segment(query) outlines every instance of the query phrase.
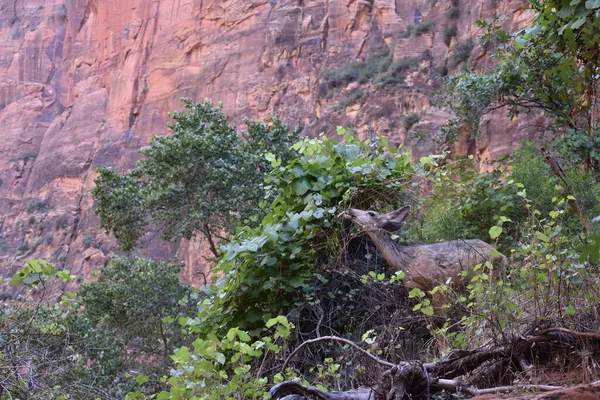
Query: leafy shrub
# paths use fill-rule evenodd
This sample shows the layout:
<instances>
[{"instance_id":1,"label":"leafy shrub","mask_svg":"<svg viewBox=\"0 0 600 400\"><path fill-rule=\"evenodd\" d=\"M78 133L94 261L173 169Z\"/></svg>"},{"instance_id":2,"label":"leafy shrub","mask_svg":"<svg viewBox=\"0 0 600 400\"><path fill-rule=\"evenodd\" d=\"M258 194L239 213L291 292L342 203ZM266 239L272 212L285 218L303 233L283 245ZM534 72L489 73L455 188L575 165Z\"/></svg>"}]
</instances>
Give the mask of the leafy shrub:
<instances>
[{"instance_id":1,"label":"leafy shrub","mask_svg":"<svg viewBox=\"0 0 600 400\"><path fill-rule=\"evenodd\" d=\"M454 47L450 55L449 60L451 66L456 67L462 63L467 61L470 57L474 46L473 41L470 39L464 42L459 43Z\"/></svg>"},{"instance_id":2,"label":"leafy shrub","mask_svg":"<svg viewBox=\"0 0 600 400\"><path fill-rule=\"evenodd\" d=\"M425 53L419 57L404 59L393 61L393 45L391 50L387 48L383 51L361 62L347 64L336 70L325 70L321 73L321 77L326 81L329 88L343 87L351 82L357 82L363 84L368 82L372 82L378 86L395 86L404 84L403 74L407 71L419 65L420 62L430 56L431 54Z\"/></svg>"},{"instance_id":3,"label":"leafy shrub","mask_svg":"<svg viewBox=\"0 0 600 400\"><path fill-rule=\"evenodd\" d=\"M281 168L281 160L271 156L272 165L275 169L269 179L270 189L280 193L270 210L257 228L244 228L238 236L224 247L224 253L217 268L223 278L200 307L198 328L203 330L219 327L220 331L235 327L257 334L261 328L261 320L274 317L313 295L316 264L318 260L327 260L329 251L338 252L338 244L332 231L332 217L350 203L357 206L368 207L376 192L381 199L383 193L389 193L389 200L396 198L402 189L401 182L412 169L408 154L388 155L379 150L370 151L364 143L357 141L344 130L340 130L348 144L341 144L323 137L319 140L307 139L294 145L300 156ZM350 197L360 187L373 188L372 198L363 193L363 204L355 204L359 199ZM328 249L325 243L331 243L332 248Z\"/></svg>"},{"instance_id":4,"label":"leafy shrub","mask_svg":"<svg viewBox=\"0 0 600 400\"><path fill-rule=\"evenodd\" d=\"M191 288L179 282L179 272L181 265L173 263L161 263L139 258L114 258L99 272L97 281L84 284L79 291L82 305L85 306L86 314L91 321L102 323L126 343L137 339L140 354L162 354L167 359L172 348L181 345L181 332L177 325L172 324L177 316L187 310L187 303L181 301L192 295ZM160 353L155 350L157 338L161 341L163 347Z\"/></svg>"},{"instance_id":5,"label":"leafy shrub","mask_svg":"<svg viewBox=\"0 0 600 400\"><path fill-rule=\"evenodd\" d=\"M87 234L85 236L84 234L82 241L84 249L86 249L90 247L96 247L96 249L99 245L99 242L95 235Z\"/></svg>"},{"instance_id":6,"label":"leafy shrub","mask_svg":"<svg viewBox=\"0 0 600 400\"><path fill-rule=\"evenodd\" d=\"M56 219L55 224L54 226L55 230L61 230L67 228L67 227L69 224L69 216L65 214L62 214Z\"/></svg>"},{"instance_id":7,"label":"leafy shrub","mask_svg":"<svg viewBox=\"0 0 600 400\"><path fill-rule=\"evenodd\" d=\"M67 252L61 251L58 256L57 258L57 262L60 264L64 264L68 256Z\"/></svg>"},{"instance_id":8,"label":"leafy shrub","mask_svg":"<svg viewBox=\"0 0 600 400\"><path fill-rule=\"evenodd\" d=\"M515 186L506 184L501 170L497 169L491 172L479 174L471 160L467 159L460 159L441 168L443 172L438 179L434 179L434 187L425 204L426 211L424 217L422 232L423 239L427 242L432 242L465 238L478 238L484 240L489 240L489 229L499 223L502 216L510 219L513 223L505 225L504 229L509 231L502 238L501 246L511 246L519 236L519 222L525 220L526 212L517 193L519 189Z\"/></svg>"},{"instance_id":9,"label":"leafy shrub","mask_svg":"<svg viewBox=\"0 0 600 400\"><path fill-rule=\"evenodd\" d=\"M386 70L392 62L393 52L387 47L381 52L369 57L364 61L356 62L347 64L338 69L326 69L321 72L321 76L328 84L331 88L342 87L352 82L367 83L379 73Z\"/></svg>"},{"instance_id":10,"label":"leafy shrub","mask_svg":"<svg viewBox=\"0 0 600 400\"><path fill-rule=\"evenodd\" d=\"M435 30L435 23L431 21L427 21L429 22L424 22L420 24L414 25L408 25L407 30L400 35L400 38L407 38L416 36L420 36L424 34L433 33Z\"/></svg>"},{"instance_id":11,"label":"leafy shrub","mask_svg":"<svg viewBox=\"0 0 600 400\"><path fill-rule=\"evenodd\" d=\"M597 171L600 171L600 132L592 132L591 135L588 131L579 129L566 129L563 136L554 140L553 148L566 156L573 164L582 164L587 165Z\"/></svg>"},{"instance_id":12,"label":"leafy shrub","mask_svg":"<svg viewBox=\"0 0 600 400\"><path fill-rule=\"evenodd\" d=\"M41 212L46 210L48 206L47 202L38 198L34 198L36 199L32 199L28 202L26 210L28 213Z\"/></svg>"},{"instance_id":13,"label":"leafy shrub","mask_svg":"<svg viewBox=\"0 0 600 400\"><path fill-rule=\"evenodd\" d=\"M0 237L0 254L6 254L10 249L10 244L4 238Z\"/></svg>"},{"instance_id":14,"label":"leafy shrub","mask_svg":"<svg viewBox=\"0 0 600 400\"><path fill-rule=\"evenodd\" d=\"M18 155L18 156L14 158L10 158L9 161L13 162L18 161L23 161L27 162L29 160L37 158L37 153L31 152L25 152Z\"/></svg>"},{"instance_id":15,"label":"leafy shrub","mask_svg":"<svg viewBox=\"0 0 600 400\"><path fill-rule=\"evenodd\" d=\"M446 17L447 17L452 20L455 20L459 18L461 12L459 7L455 6L453 6L445 12Z\"/></svg>"},{"instance_id":16,"label":"leafy shrub","mask_svg":"<svg viewBox=\"0 0 600 400\"><path fill-rule=\"evenodd\" d=\"M375 83L380 86L389 85L401 85L405 83L403 76L406 72L419 65L420 62L424 59L425 55L421 56L423 57L419 57L404 59L400 59L392 62L387 70L377 76L375 80Z\"/></svg>"},{"instance_id":17,"label":"leafy shrub","mask_svg":"<svg viewBox=\"0 0 600 400\"><path fill-rule=\"evenodd\" d=\"M34 239L31 245L32 250L35 251L43 242L44 244L44 238L42 237L38 237Z\"/></svg>"},{"instance_id":18,"label":"leafy shrub","mask_svg":"<svg viewBox=\"0 0 600 400\"><path fill-rule=\"evenodd\" d=\"M30 260L12 279L13 285L25 285L35 290L35 296L4 303L0 311L0 360L0 367L3 371L0 386L4 394L10 393L13 398L48 399L73 398L96 398L106 400L123 397L127 391L138 389L138 384L126 378L128 362L125 349L110 331L101 329L86 316L75 294L67 291L56 304L51 304L45 283L59 277L65 282L73 278L68 271L58 271L50 264L41 260Z\"/></svg>"},{"instance_id":19,"label":"leafy shrub","mask_svg":"<svg viewBox=\"0 0 600 400\"><path fill-rule=\"evenodd\" d=\"M412 112L408 114L403 116L404 129L405 127L406 131L408 131L416 124L420 121L421 115L416 112Z\"/></svg>"},{"instance_id":20,"label":"leafy shrub","mask_svg":"<svg viewBox=\"0 0 600 400\"><path fill-rule=\"evenodd\" d=\"M357 103L359 101L364 98L365 94L362 90L358 89L353 91L350 94L340 101L340 103L336 106L336 110L342 110L353 104Z\"/></svg>"},{"instance_id":21,"label":"leafy shrub","mask_svg":"<svg viewBox=\"0 0 600 400\"><path fill-rule=\"evenodd\" d=\"M453 38L457 36L457 27L456 23L451 25L446 25L444 28L443 39L446 46L450 46L452 39Z\"/></svg>"}]
</instances>

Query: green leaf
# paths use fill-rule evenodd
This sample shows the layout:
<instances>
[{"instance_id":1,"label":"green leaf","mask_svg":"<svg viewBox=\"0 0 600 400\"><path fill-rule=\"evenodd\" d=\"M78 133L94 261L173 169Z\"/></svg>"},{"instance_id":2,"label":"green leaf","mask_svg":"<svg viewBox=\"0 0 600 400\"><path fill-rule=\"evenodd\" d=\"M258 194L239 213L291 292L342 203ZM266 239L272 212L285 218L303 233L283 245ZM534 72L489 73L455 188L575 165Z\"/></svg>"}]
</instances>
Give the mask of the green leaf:
<instances>
[{"instance_id":1,"label":"green leaf","mask_svg":"<svg viewBox=\"0 0 600 400\"><path fill-rule=\"evenodd\" d=\"M585 4L586 9L595 9L600 8L600 0L587 0Z\"/></svg>"},{"instance_id":2,"label":"green leaf","mask_svg":"<svg viewBox=\"0 0 600 400\"><path fill-rule=\"evenodd\" d=\"M542 242L548 243L550 240L550 238L546 235L538 231L536 231L535 234L539 240L544 241Z\"/></svg>"},{"instance_id":3,"label":"green leaf","mask_svg":"<svg viewBox=\"0 0 600 400\"><path fill-rule=\"evenodd\" d=\"M29 274L24 278L23 283L28 285L39 282L41 279L41 274L39 273L32 273L34 274Z\"/></svg>"},{"instance_id":4,"label":"green leaf","mask_svg":"<svg viewBox=\"0 0 600 400\"><path fill-rule=\"evenodd\" d=\"M587 16L583 16L571 24L571 28L573 29L577 29L579 28L586 22Z\"/></svg>"},{"instance_id":5,"label":"green leaf","mask_svg":"<svg viewBox=\"0 0 600 400\"><path fill-rule=\"evenodd\" d=\"M213 355L216 361L222 365L224 365L226 361L225 355L219 352L215 352Z\"/></svg>"},{"instance_id":6,"label":"green leaf","mask_svg":"<svg viewBox=\"0 0 600 400\"><path fill-rule=\"evenodd\" d=\"M574 14L574 12L573 8L569 7L563 7L558 13L557 11L557 15L562 18L565 18L569 16Z\"/></svg>"},{"instance_id":7,"label":"green leaf","mask_svg":"<svg viewBox=\"0 0 600 400\"><path fill-rule=\"evenodd\" d=\"M237 332L239 328L235 327L237 328L230 328L227 334L226 333L226 337L229 341L233 341L235 339L236 335Z\"/></svg>"},{"instance_id":8,"label":"green leaf","mask_svg":"<svg viewBox=\"0 0 600 400\"><path fill-rule=\"evenodd\" d=\"M251 338L245 331L241 331L241 330L237 332L237 334L240 340L244 342L248 342L252 339Z\"/></svg>"},{"instance_id":9,"label":"green leaf","mask_svg":"<svg viewBox=\"0 0 600 400\"><path fill-rule=\"evenodd\" d=\"M495 239L499 237L503 230L502 227L498 226L494 226L489 229L489 234L491 238L491 239Z\"/></svg>"},{"instance_id":10,"label":"green leaf","mask_svg":"<svg viewBox=\"0 0 600 400\"><path fill-rule=\"evenodd\" d=\"M304 179L295 179L292 184L293 189L295 193L301 196L305 194L310 188L310 184L306 178L302 178Z\"/></svg>"},{"instance_id":11,"label":"green leaf","mask_svg":"<svg viewBox=\"0 0 600 400\"><path fill-rule=\"evenodd\" d=\"M143 374L140 374L136 376L136 382L140 385L142 385L149 381L149 377Z\"/></svg>"},{"instance_id":12,"label":"green leaf","mask_svg":"<svg viewBox=\"0 0 600 400\"><path fill-rule=\"evenodd\" d=\"M27 275L27 273L23 271L20 271L13 275L11 282L14 285L22 283L25 278Z\"/></svg>"},{"instance_id":13,"label":"green leaf","mask_svg":"<svg viewBox=\"0 0 600 400\"><path fill-rule=\"evenodd\" d=\"M277 258L273 256L269 256L265 258L264 258L261 264L262 265L272 266L273 265L276 263L277 263Z\"/></svg>"},{"instance_id":14,"label":"green leaf","mask_svg":"<svg viewBox=\"0 0 600 400\"><path fill-rule=\"evenodd\" d=\"M188 347L183 346L175 351L175 352L171 357L174 361L178 363L182 363L186 361L190 358L191 354Z\"/></svg>"}]
</instances>

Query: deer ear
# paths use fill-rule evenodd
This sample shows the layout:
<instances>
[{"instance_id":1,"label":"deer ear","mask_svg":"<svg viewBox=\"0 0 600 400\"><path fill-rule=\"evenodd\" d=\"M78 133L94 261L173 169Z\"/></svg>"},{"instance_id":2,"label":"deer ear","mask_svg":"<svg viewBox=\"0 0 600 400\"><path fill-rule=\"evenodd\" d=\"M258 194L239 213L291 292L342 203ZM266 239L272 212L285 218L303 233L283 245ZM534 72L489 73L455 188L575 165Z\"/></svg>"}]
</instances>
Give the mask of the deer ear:
<instances>
[{"instance_id":1,"label":"deer ear","mask_svg":"<svg viewBox=\"0 0 600 400\"><path fill-rule=\"evenodd\" d=\"M403 225L406 218L410 210L410 206L404 206L397 210L390 212L386 216L387 221L383 227L386 231L393 232L400 230Z\"/></svg>"}]
</instances>

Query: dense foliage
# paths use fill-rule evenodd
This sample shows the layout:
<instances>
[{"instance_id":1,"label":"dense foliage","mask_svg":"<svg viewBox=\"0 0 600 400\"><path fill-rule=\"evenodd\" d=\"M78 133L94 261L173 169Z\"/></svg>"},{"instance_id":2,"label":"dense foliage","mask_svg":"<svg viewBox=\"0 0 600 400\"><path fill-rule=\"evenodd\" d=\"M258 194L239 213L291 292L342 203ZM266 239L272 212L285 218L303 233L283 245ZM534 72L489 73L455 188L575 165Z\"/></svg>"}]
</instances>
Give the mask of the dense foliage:
<instances>
[{"instance_id":1,"label":"dense foliage","mask_svg":"<svg viewBox=\"0 0 600 400\"><path fill-rule=\"evenodd\" d=\"M66 280L73 278L68 271L56 271L52 265L40 260L29 261L12 279L13 284L26 285L28 296L6 302L0 310L0 366L3 372L0 382L0 399L24 398L31 399L121 399L131 390L139 389L141 384L150 392L158 391L163 385L159 380L172 361L170 355L174 349L186 343L178 323L173 325L173 319L187 310L187 300L195 297L189 288L178 281L179 266L138 259L117 258L99 273L98 281L83 284L78 295L67 291L56 304L49 294L57 277Z\"/></svg>"},{"instance_id":2,"label":"dense foliage","mask_svg":"<svg viewBox=\"0 0 600 400\"><path fill-rule=\"evenodd\" d=\"M198 103L183 99L187 112L174 112L169 115L175 122L169 125L173 133L165 136L155 136L149 145L139 152L144 156L130 173L121 174L108 168L101 168L92 195L98 203L97 212L101 219L101 226L114 234L123 250L131 250L145 232L145 227L151 223L157 223L162 230L163 237L168 240L183 238L189 239L199 232L208 239L213 255L217 256L216 236L222 231L233 232L237 224L259 219L264 212L260 204L265 200L262 185L264 177L270 170L269 164L264 158L264 153L272 153L286 161L295 154L289 149L297 136L297 131L290 132L288 126L273 116L272 125L246 120L247 130L238 132L229 122L221 107L216 107L209 101Z\"/></svg>"},{"instance_id":3,"label":"dense foliage","mask_svg":"<svg viewBox=\"0 0 600 400\"><path fill-rule=\"evenodd\" d=\"M515 350L512 344L546 328L585 332L557 354L542 342L522 359L482 366L484 373L470 383L489 387L524 379L538 380L536 367L552 362L563 371L580 367L591 381L600 378L597 355L580 343L600 325L600 224L591 222L600 212L599 148L596 107L600 2L596 0L563 2L549 0L532 3L537 15L530 28L511 38L492 21L483 22L486 46L503 43L496 66L483 73L463 72L450 78L439 100L456 113L446 133L469 124L476 135L479 118L496 108L508 107L513 114L539 109L552 118L557 139L543 145L552 151L541 152L539 143L522 144L518 150L481 173L473 157L458 159L436 154L412 162L410 154L388 146L385 141L360 142L349 130L337 128L343 142L326 137L298 140L281 121L247 123L247 132L236 131L218 106L186 101L187 112L173 113L172 136L155 137L134 170L124 175L102 168L94 192L103 226L114 233L123 248L132 249L152 222L161 226L166 239L189 238L199 231L208 238L217 261L214 282L198 292L178 282L179 264L115 257L92 282L84 283L77 294L66 292L57 304L44 302L50 278L72 279L70 274L41 261L30 261L12 279L12 284L28 286L28 302L10 299L0 311L0 398L78 398L179 399L266 398L269 385L291 378L321 389L371 387L386 374L374 356L393 364L409 359L427 361L451 349L500 348ZM409 203L413 210L406 227L391 237L404 244L475 237L493 243L510 259L506 275L493 276L480 264L463 273L465 291L453 292L448 281L427 293L403 287L404 272L390 272L378 249L340 214L347 208L387 210ZM322 75L333 86L364 82L410 66L392 64L389 52ZM451 61L454 66L467 61L472 43L465 42ZM218 252L213 237L220 229L233 235ZM430 298L439 292L447 302L435 311ZM324 340L333 336L344 338L340 345ZM419 115L406 117L408 130ZM426 341L440 344L437 354ZM450 394L441 391L434 396L449 398Z\"/></svg>"},{"instance_id":4,"label":"dense foliage","mask_svg":"<svg viewBox=\"0 0 600 400\"><path fill-rule=\"evenodd\" d=\"M537 13L531 27L519 32L511 41L509 35L498 27L498 19L478 22L487 32L483 39L486 43L504 43L497 51L497 65L489 71L460 73L448 79L446 90L438 97L438 104L454 110L455 117L444 133L453 138L461 126L466 123L477 133L479 120L486 114L496 109L507 107L512 115L537 110L541 110L554 119L556 125L548 126L550 130L563 134L566 128L573 130L582 130L589 135L597 135L596 128L598 116L597 103L600 60L598 51L600 38L597 33L600 26L599 3L595 1L574 1L567 3L556 1L532 1L532 8Z\"/></svg>"},{"instance_id":5,"label":"dense foliage","mask_svg":"<svg viewBox=\"0 0 600 400\"><path fill-rule=\"evenodd\" d=\"M218 331L231 327L253 330L262 327L265 321L314 297L315 271L338 252L340 236L332 226L340 223L335 218L345 207L354 206L370 207L396 203L403 198L403 187L415 171L408 154L389 155L378 148L371 149L341 128L346 144L323 137L319 139L304 139L293 146L300 156L283 166L281 159L269 156L275 171L269 176L267 189L279 194L271 205L271 209L257 228L243 227L237 237L225 246L217 271L224 274L215 291L202 304L200 327Z\"/></svg>"}]
</instances>

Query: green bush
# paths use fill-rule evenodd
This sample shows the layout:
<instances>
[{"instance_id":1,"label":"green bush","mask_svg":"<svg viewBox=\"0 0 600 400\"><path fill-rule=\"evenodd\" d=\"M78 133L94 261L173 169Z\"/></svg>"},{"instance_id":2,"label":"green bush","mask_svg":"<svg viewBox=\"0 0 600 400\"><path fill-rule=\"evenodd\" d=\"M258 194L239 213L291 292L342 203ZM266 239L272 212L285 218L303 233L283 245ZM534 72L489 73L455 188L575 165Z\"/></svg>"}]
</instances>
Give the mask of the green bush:
<instances>
[{"instance_id":1,"label":"green bush","mask_svg":"<svg viewBox=\"0 0 600 400\"><path fill-rule=\"evenodd\" d=\"M451 25L446 25L444 28L443 39L446 46L450 46L452 39L453 38L457 36L457 27L456 23Z\"/></svg>"},{"instance_id":2,"label":"green bush","mask_svg":"<svg viewBox=\"0 0 600 400\"><path fill-rule=\"evenodd\" d=\"M407 30L400 35L400 38L407 38L416 36L420 36L424 34L431 33L435 32L435 23L431 21L427 21L429 22L424 22L420 24L414 25L408 25Z\"/></svg>"},{"instance_id":3,"label":"green bush","mask_svg":"<svg viewBox=\"0 0 600 400\"><path fill-rule=\"evenodd\" d=\"M391 50L387 48L383 51L361 62L347 64L336 70L325 70L321 73L321 77L325 80L330 88L342 87L352 82L357 82L362 84L371 82L378 86L395 86L404 84L403 74L407 71L419 65L422 60L427 59L430 55L426 53L419 57L404 59L393 61L393 45Z\"/></svg>"},{"instance_id":4,"label":"green bush","mask_svg":"<svg viewBox=\"0 0 600 400\"><path fill-rule=\"evenodd\" d=\"M69 216L65 214L61 214L56 220L54 226L55 230L61 230L67 228L69 224L69 220L70 220Z\"/></svg>"},{"instance_id":5,"label":"green bush","mask_svg":"<svg viewBox=\"0 0 600 400\"><path fill-rule=\"evenodd\" d=\"M418 113L416 112L412 112L408 114L403 116L403 122L405 130L408 131L416 124L420 121L421 117L422 116Z\"/></svg>"},{"instance_id":6,"label":"green bush","mask_svg":"<svg viewBox=\"0 0 600 400\"><path fill-rule=\"evenodd\" d=\"M385 49L374 55L369 57L364 61L350 63L345 65L338 69L326 69L321 72L321 77L327 82L330 87L342 87L352 82L367 83L379 73L387 70L392 61L393 51L386 47Z\"/></svg>"},{"instance_id":7,"label":"green bush","mask_svg":"<svg viewBox=\"0 0 600 400\"><path fill-rule=\"evenodd\" d=\"M459 18L461 12L459 7L455 6L454 6L445 12L446 17L447 17L452 20L455 20Z\"/></svg>"},{"instance_id":8,"label":"green bush","mask_svg":"<svg viewBox=\"0 0 600 400\"><path fill-rule=\"evenodd\" d=\"M13 162L18 161L26 161L37 158L37 153L31 152L25 152L18 155L18 156L14 158L10 158L9 161Z\"/></svg>"},{"instance_id":9,"label":"green bush","mask_svg":"<svg viewBox=\"0 0 600 400\"><path fill-rule=\"evenodd\" d=\"M82 241L84 249L86 249L90 247L95 247L96 249L99 245L99 242L95 235L87 234L85 236L84 234Z\"/></svg>"},{"instance_id":10,"label":"green bush","mask_svg":"<svg viewBox=\"0 0 600 400\"><path fill-rule=\"evenodd\" d=\"M470 39L464 42L458 44L454 47L450 55L449 59L450 65L454 68L464 62L468 61L471 55L474 46L473 41Z\"/></svg>"},{"instance_id":11,"label":"green bush","mask_svg":"<svg viewBox=\"0 0 600 400\"><path fill-rule=\"evenodd\" d=\"M271 206L271 210L257 228L241 228L238 236L224 247L224 253L218 265L218 271L223 277L220 283L210 290L211 295L200 307L200 323L197 327L204 331L218 328L221 333L232 326L258 334L262 328L262 320L277 316L313 295L317 260L326 260L338 251L336 236L331 229L333 217L347 206L359 200L361 196L352 199L352 194L360 188L373 189L373 193L356 206L368 207L375 198L381 198L388 192L391 199L397 199L402 192L401 182L412 169L408 154L389 155L380 150L370 151L366 145L341 129L347 144L341 144L323 137L319 139L307 139L294 145L300 156L282 167L280 160L271 157L272 166L276 168L269 179L270 188L280 194Z\"/></svg>"},{"instance_id":12,"label":"green bush","mask_svg":"<svg viewBox=\"0 0 600 400\"><path fill-rule=\"evenodd\" d=\"M179 272L181 265L174 263L162 263L140 258L113 258L108 265L100 270L96 281L84 284L80 289L79 294L87 315L92 321L105 323L109 329L126 342L136 338L141 339L143 343L139 345L147 352L156 348L155 339L160 338L163 346L162 353L168 356L172 348L177 345L181 333L175 325L165 323L165 317L174 317L188 310L186 303L181 303L182 299L189 298L192 294L191 288L179 282Z\"/></svg>"},{"instance_id":13,"label":"green bush","mask_svg":"<svg viewBox=\"0 0 600 400\"><path fill-rule=\"evenodd\" d=\"M352 91L349 95L342 99L336 107L335 109L338 111L342 110L346 108L351 105L356 103L363 99L365 95L364 91L360 90L361 89L357 89Z\"/></svg>"},{"instance_id":14,"label":"green bush","mask_svg":"<svg viewBox=\"0 0 600 400\"><path fill-rule=\"evenodd\" d=\"M405 83L403 75L408 71L418 66L421 61L426 57L425 53L422 57L418 57L405 59L400 59L393 62L389 65L388 69L378 75L375 79L375 83L379 86L385 86L402 85Z\"/></svg>"},{"instance_id":15,"label":"green bush","mask_svg":"<svg viewBox=\"0 0 600 400\"><path fill-rule=\"evenodd\" d=\"M38 198L34 198L36 199L32 199L28 202L26 210L28 213L41 212L46 210L48 206L47 202Z\"/></svg>"}]
</instances>

